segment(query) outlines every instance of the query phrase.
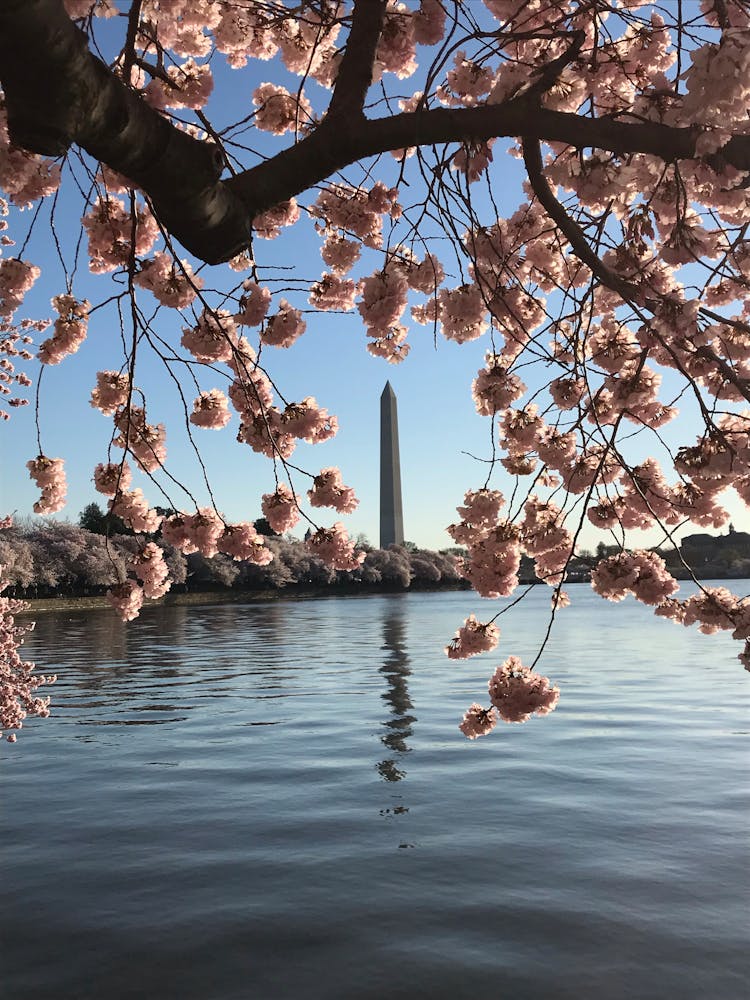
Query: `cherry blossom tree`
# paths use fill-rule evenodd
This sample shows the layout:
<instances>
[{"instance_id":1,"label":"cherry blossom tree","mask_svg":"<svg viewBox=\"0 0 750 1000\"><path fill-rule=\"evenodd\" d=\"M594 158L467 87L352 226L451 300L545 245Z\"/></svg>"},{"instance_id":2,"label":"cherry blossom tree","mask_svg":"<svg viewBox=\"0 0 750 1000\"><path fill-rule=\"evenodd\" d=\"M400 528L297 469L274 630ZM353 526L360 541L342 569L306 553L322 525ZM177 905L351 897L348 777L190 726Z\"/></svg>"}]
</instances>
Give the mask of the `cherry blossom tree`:
<instances>
[{"instance_id":1,"label":"cherry blossom tree","mask_svg":"<svg viewBox=\"0 0 750 1000\"><path fill-rule=\"evenodd\" d=\"M119 308L122 336L113 344L111 367L92 374L91 404L112 421L110 448L92 475L110 510L141 536L156 531L182 552L270 563L275 553L250 523L229 524L216 503L161 516L148 495L168 484L167 428L154 420L138 379L143 353L154 350L165 364L165 385L178 385L189 431L219 431L238 413L240 442L270 459L274 485L262 498L262 514L277 533L308 523L310 553L335 570L356 571L365 561L340 522L318 525L319 508L346 515L358 501L339 469L303 470L291 461L297 442L321 443L335 435L339 422L314 397L288 401L271 375L274 351L291 349L306 330L306 310L351 312L360 317L369 353L393 365L406 361L411 321L459 344L482 340L472 400L492 428L492 453L448 530L467 553L462 572L482 598L508 597L516 590L522 554L552 590L552 618L569 601L562 588L583 525L591 523L618 549L597 565L591 585L609 601L632 595L675 622L731 631L749 653L750 601L708 587L683 601L663 560L650 550L627 551L625 531L658 527L668 544L685 522L718 529L729 520L722 496L730 489L750 504L750 242L747 238L750 164L750 8L739 0L660 5L636 0L320 1L285 5L259 0L5 0L0 9L0 184L5 192L0 282L1 390L9 407L25 405L35 357L44 367L68 364L107 301ZM22 315L24 297L41 273L12 238L17 211L57 198L61 183L81 193L82 236L92 273L102 276L101 299L93 303L77 294L71 266L64 285L50 289L54 323ZM556 687L511 654L489 680L490 709L473 704L460 727L469 737L555 708ZM322 273L294 295L278 293L263 262L265 243L289 230L316 234ZM126 619L169 581L144 537L141 552L111 594ZM58 512L66 502L63 458L45 455L40 441L27 469L39 488L38 513ZM249 96L242 118L219 130L203 109L228 66ZM498 637L493 621L466 620L448 649L452 657L490 651ZM524 171L523 196L515 211L499 214L495 195L511 162ZM207 287L201 264L227 264L223 288ZM492 484L498 466L518 483L509 499ZM154 310L171 315L170 335L152 326ZM679 437L679 410L690 416L688 437Z\"/></svg>"},{"instance_id":2,"label":"cherry blossom tree","mask_svg":"<svg viewBox=\"0 0 750 1000\"><path fill-rule=\"evenodd\" d=\"M39 686L55 683L56 676L35 673L35 664L22 658L21 652L26 636L34 627L34 623L17 624L16 616L27 607L26 603L7 597L3 593L9 585L9 578L0 572L0 734L7 733L7 740L12 743L16 741L16 730L20 729L27 716L48 717L50 699L37 696ZM0 537L12 527L11 517L0 518Z\"/></svg>"}]
</instances>

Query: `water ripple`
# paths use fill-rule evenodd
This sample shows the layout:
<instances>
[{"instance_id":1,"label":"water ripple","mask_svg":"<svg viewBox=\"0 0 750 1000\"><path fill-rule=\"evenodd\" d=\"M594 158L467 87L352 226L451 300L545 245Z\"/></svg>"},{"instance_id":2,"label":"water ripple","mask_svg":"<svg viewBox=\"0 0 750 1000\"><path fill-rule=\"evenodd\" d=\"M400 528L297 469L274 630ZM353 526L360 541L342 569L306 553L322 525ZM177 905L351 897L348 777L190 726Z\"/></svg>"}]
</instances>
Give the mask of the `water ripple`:
<instances>
[{"instance_id":1,"label":"water ripple","mask_svg":"<svg viewBox=\"0 0 750 1000\"><path fill-rule=\"evenodd\" d=\"M563 688L558 711L523 727L503 725L486 741L465 742L455 727L466 705L485 696L491 667L511 652L532 659L549 604L543 587L504 618L500 653L457 664L444 658L441 647L478 601L469 594L420 594L153 609L125 628L106 612L47 614L30 638L28 654L59 675L52 719L32 722L14 747L3 747L2 876L4 985L14 1000L142 1000L240 1000L300 996L304 1000L495 999L742 1000L749 963L743 931L750 892L746 830L749 684L730 639L674 629L634 604L612 609L581 586L560 618L542 666Z\"/></svg>"}]
</instances>

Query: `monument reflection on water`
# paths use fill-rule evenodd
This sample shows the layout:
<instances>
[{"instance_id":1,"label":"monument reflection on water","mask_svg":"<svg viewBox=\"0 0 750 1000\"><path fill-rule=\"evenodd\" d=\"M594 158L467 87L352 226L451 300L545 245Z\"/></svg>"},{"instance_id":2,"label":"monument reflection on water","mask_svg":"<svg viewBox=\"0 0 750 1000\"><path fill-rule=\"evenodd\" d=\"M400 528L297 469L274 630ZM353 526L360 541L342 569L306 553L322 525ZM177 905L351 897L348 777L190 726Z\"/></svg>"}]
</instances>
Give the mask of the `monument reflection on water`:
<instances>
[{"instance_id":1,"label":"monument reflection on water","mask_svg":"<svg viewBox=\"0 0 750 1000\"><path fill-rule=\"evenodd\" d=\"M407 774L403 767L403 758L409 751L406 739L412 735L412 726L417 717L409 713L413 706L409 695L408 680L411 673L406 640L406 626L403 601L396 600L385 607L383 621L383 643L382 648L386 655L384 662L380 669L387 682L387 688L381 697L389 707L392 716L383 723L388 732L381 736L381 741L394 756L389 756L376 766L380 774L386 781L397 782Z\"/></svg>"}]
</instances>

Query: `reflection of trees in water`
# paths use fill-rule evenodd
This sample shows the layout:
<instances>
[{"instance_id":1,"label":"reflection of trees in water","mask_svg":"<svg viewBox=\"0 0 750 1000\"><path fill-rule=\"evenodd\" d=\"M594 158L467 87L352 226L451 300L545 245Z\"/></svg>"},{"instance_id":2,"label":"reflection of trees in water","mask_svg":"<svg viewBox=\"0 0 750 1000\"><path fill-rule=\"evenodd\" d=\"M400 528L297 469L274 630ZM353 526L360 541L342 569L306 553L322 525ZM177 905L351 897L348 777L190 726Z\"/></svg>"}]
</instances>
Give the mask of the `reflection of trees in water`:
<instances>
[{"instance_id":1,"label":"reflection of trees in water","mask_svg":"<svg viewBox=\"0 0 750 1000\"><path fill-rule=\"evenodd\" d=\"M54 664L62 683L95 698L94 705L131 703L123 697L123 684L135 696L154 681L183 677L191 660L187 644L188 608L172 605L155 607L146 607L136 622L126 624L111 610L62 613L39 618L35 632L46 662ZM57 659L54 654L56 648L60 650Z\"/></svg>"},{"instance_id":2,"label":"reflection of trees in water","mask_svg":"<svg viewBox=\"0 0 750 1000\"><path fill-rule=\"evenodd\" d=\"M388 655L380 670L387 680L387 689L381 696L390 709L391 715L384 723L387 732L381 736L381 742L394 754L402 755L410 752L406 740L412 733L412 725L417 718L409 712L413 707L408 693L409 659L406 648L404 605L399 601L386 605L383 621L383 649ZM401 780L407 774L399 765L400 757L383 759L376 767L385 780L393 782Z\"/></svg>"}]
</instances>

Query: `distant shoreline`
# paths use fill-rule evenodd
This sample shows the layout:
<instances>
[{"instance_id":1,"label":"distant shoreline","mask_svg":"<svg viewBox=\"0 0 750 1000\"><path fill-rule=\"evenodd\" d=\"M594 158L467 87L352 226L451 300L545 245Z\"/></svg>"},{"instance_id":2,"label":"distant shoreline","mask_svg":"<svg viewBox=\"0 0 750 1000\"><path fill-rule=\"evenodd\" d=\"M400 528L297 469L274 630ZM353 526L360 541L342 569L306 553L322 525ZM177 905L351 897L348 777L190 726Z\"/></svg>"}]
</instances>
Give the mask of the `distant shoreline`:
<instances>
[{"instance_id":1,"label":"distant shoreline","mask_svg":"<svg viewBox=\"0 0 750 1000\"><path fill-rule=\"evenodd\" d=\"M172 591L162 599L145 601L143 607L159 607L284 601L307 600L329 597L378 596L414 593L420 593L472 591L471 586L458 584L430 586L418 585L407 588L392 588L372 586L330 587L290 587L281 589L253 590L232 589L179 592ZM104 595L78 596L60 595L46 598L14 598L28 605L19 615L35 615L47 612L74 610L111 610L112 606ZM700 581L712 582L749 579L745 577L711 575L696 577ZM590 586L590 580L566 580L564 587ZM542 581L522 581L519 587L536 586L545 586ZM692 579L686 574L674 574L677 581L684 582Z\"/></svg>"},{"instance_id":2,"label":"distant shoreline","mask_svg":"<svg viewBox=\"0 0 750 1000\"><path fill-rule=\"evenodd\" d=\"M417 593L470 591L471 587L451 586L396 588L330 587L271 589L259 591L230 589L218 591L171 592L162 599L144 602L143 608L216 604L249 603L289 600L306 600L324 597L353 596L376 596ZM84 596L60 596L44 598L17 598L29 606L18 615L33 615L48 612L72 610L112 610L112 606L104 595Z\"/></svg>"}]
</instances>

